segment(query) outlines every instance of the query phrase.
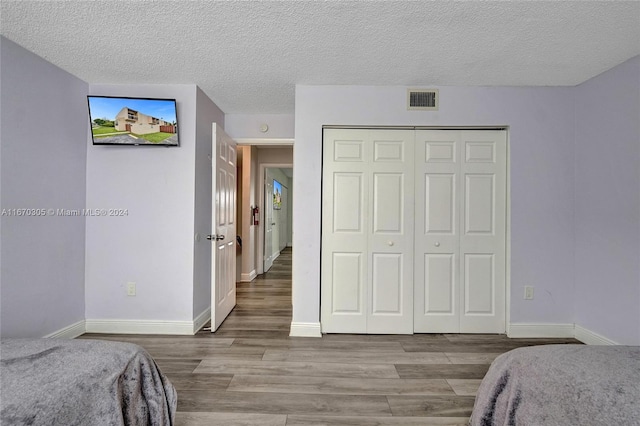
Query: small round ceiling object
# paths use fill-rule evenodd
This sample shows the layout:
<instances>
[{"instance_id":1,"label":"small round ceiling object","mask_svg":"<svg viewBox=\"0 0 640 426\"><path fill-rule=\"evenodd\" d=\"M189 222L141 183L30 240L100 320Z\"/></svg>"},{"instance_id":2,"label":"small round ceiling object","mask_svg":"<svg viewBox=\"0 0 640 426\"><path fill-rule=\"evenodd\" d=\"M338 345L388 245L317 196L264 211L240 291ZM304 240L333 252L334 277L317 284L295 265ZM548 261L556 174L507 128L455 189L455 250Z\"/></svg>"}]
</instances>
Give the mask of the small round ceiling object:
<instances>
[{"instance_id":1,"label":"small round ceiling object","mask_svg":"<svg viewBox=\"0 0 640 426\"><path fill-rule=\"evenodd\" d=\"M262 133L266 133L269 129L269 126L265 123L260 126L260 130Z\"/></svg>"}]
</instances>

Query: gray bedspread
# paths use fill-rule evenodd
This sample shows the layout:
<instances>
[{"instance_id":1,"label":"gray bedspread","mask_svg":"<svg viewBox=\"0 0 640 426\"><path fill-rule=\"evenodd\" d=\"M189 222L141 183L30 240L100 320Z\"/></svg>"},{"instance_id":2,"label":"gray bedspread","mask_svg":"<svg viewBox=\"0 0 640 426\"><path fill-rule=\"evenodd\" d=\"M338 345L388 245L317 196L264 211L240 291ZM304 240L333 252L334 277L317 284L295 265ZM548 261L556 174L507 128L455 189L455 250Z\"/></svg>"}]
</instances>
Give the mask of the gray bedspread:
<instances>
[{"instance_id":1,"label":"gray bedspread","mask_svg":"<svg viewBox=\"0 0 640 426\"><path fill-rule=\"evenodd\" d=\"M597 425L640 425L640 347L568 345L550 345L516 349L501 355L495 359L480 385L470 423L472 425L578 425L582 426Z\"/></svg>"},{"instance_id":2,"label":"gray bedspread","mask_svg":"<svg viewBox=\"0 0 640 426\"><path fill-rule=\"evenodd\" d=\"M150 355L141 347L135 344L90 340L23 339L5 339L0 344L0 425L174 425L177 396L174 387L159 370Z\"/></svg>"}]
</instances>

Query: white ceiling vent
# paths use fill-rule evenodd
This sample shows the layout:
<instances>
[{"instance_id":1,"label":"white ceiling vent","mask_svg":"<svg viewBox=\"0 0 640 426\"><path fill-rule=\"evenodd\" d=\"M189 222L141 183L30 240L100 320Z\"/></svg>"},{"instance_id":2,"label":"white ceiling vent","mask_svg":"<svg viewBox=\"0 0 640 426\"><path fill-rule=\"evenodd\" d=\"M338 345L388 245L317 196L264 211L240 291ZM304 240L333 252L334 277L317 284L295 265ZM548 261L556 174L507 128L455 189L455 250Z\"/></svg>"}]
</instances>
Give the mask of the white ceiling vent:
<instances>
[{"instance_id":1,"label":"white ceiling vent","mask_svg":"<svg viewBox=\"0 0 640 426\"><path fill-rule=\"evenodd\" d=\"M439 106L439 94L437 89L408 89L407 94L407 106L408 110L438 110Z\"/></svg>"}]
</instances>

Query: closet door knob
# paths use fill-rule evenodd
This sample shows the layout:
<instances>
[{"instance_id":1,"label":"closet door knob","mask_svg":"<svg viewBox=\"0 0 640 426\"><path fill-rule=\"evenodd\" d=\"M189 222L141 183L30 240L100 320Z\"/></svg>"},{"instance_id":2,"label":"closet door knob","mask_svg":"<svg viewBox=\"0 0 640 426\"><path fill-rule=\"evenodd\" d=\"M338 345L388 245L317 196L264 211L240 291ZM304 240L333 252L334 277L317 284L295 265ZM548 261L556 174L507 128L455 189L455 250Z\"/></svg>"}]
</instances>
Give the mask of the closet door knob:
<instances>
[{"instance_id":1,"label":"closet door knob","mask_svg":"<svg viewBox=\"0 0 640 426\"><path fill-rule=\"evenodd\" d=\"M439 242L435 242L434 246L435 245L437 247L441 246L440 245L440 243Z\"/></svg>"},{"instance_id":2,"label":"closet door knob","mask_svg":"<svg viewBox=\"0 0 640 426\"><path fill-rule=\"evenodd\" d=\"M394 244L394 242L392 241L388 241L388 245L391 246L395 245Z\"/></svg>"}]
</instances>

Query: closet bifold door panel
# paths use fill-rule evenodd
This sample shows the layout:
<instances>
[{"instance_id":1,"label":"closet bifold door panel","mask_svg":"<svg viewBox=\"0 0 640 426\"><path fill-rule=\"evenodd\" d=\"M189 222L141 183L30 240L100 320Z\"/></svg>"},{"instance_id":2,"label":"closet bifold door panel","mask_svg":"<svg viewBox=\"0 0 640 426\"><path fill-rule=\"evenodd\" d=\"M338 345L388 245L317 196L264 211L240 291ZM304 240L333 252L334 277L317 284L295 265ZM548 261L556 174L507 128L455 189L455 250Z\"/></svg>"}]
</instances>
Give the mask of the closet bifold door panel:
<instances>
[{"instance_id":1,"label":"closet bifold door panel","mask_svg":"<svg viewBox=\"0 0 640 426\"><path fill-rule=\"evenodd\" d=\"M327 129L323 130L323 146L321 297L321 321L323 333L353 333L408 334L413 333L414 209L414 130Z\"/></svg>"},{"instance_id":2,"label":"closet bifold door panel","mask_svg":"<svg viewBox=\"0 0 640 426\"><path fill-rule=\"evenodd\" d=\"M415 247L414 332L435 333L504 333L505 327L506 156L506 131L494 130L416 130L415 178Z\"/></svg>"}]
</instances>

